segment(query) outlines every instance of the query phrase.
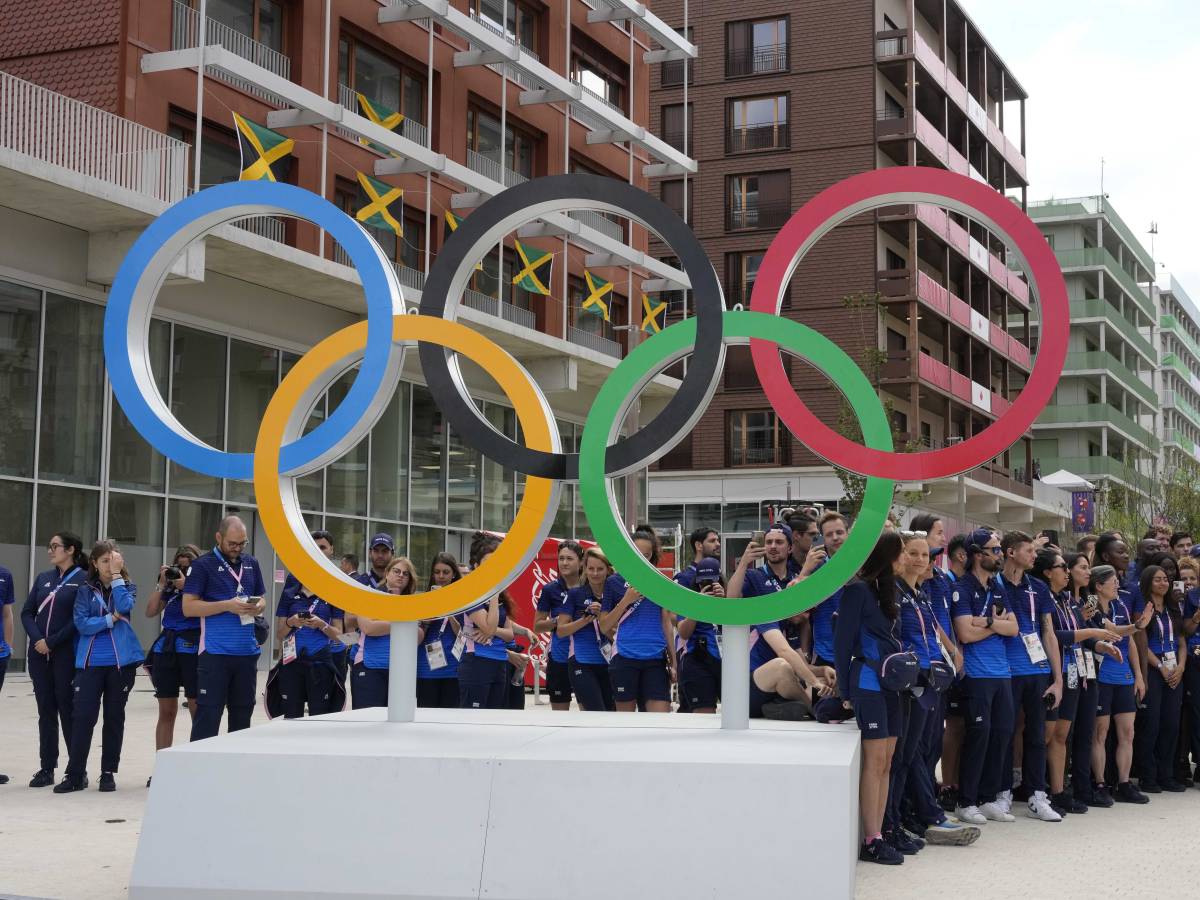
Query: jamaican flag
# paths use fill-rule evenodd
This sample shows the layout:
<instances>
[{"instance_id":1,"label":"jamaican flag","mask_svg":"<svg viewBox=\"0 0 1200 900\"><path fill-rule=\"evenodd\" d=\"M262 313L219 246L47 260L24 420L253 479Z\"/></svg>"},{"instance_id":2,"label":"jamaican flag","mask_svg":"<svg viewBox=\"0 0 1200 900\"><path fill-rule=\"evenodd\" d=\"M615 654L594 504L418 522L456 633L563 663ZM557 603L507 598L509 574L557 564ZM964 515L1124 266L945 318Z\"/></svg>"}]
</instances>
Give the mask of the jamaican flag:
<instances>
[{"instance_id":1,"label":"jamaican flag","mask_svg":"<svg viewBox=\"0 0 1200 900\"><path fill-rule=\"evenodd\" d=\"M238 135L241 164L240 180L257 180L282 181L286 179L290 164L294 140L245 118L236 113L232 113Z\"/></svg>"},{"instance_id":2,"label":"jamaican flag","mask_svg":"<svg viewBox=\"0 0 1200 900\"><path fill-rule=\"evenodd\" d=\"M642 297L643 310L645 314L641 327L642 331L648 333L656 333L660 332L665 321L665 312L668 304L664 301L653 306L647 295L643 292Z\"/></svg>"},{"instance_id":3,"label":"jamaican flag","mask_svg":"<svg viewBox=\"0 0 1200 900\"><path fill-rule=\"evenodd\" d=\"M532 293L547 296L551 293L548 286L552 277L554 253L523 245L520 241L515 241L515 246L522 268L512 279L512 284Z\"/></svg>"},{"instance_id":4,"label":"jamaican flag","mask_svg":"<svg viewBox=\"0 0 1200 900\"><path fill-rule=\"evenodd\" d=\"M359 205L355 215L356 220L367 227L390 231L399 236L403 236L403 203L404 191L376 179L361 172L356 173L359 186Z\"/></svg>"},{"instance_id":5,"label":"jamaican flag","mask_svg":"<svg viewBox=\"0 0 1200 900\"><path fill-rule=\"evenodd\" d=\"M403 115L368 99L362 92L356 92L358 105L364 116L375 124L389 131L398 132L404 120ZM361 137L358 142L382 154L399 157L398 153Z\"/></svg>"},{"instance_id":6,"label":"jamaican flag","mask_svg":"<svg viewBox=\"0 0 1200 900\"><path fill-rule=\"evenodd\" d=\"M444 227L443 244L448 240L451 234L458 229L461 218L449 210L446 210L444 214ZM480 261L475 264L475 269L479 271L483 271L483 263Z\"/></svg>"},{"instance_id":7,"label":"jamaican flag","mask_svg":"<svg viewBox=\"0 0 1200 900\"><path fill-rule=\"evenodd\" d=\"M613 290L613 284L594 275L586 269L584 273L588 292L588 296L582 301L582 310L602 315L605 321L610 321L609 301Z\"/></svg>"}]
</instances>

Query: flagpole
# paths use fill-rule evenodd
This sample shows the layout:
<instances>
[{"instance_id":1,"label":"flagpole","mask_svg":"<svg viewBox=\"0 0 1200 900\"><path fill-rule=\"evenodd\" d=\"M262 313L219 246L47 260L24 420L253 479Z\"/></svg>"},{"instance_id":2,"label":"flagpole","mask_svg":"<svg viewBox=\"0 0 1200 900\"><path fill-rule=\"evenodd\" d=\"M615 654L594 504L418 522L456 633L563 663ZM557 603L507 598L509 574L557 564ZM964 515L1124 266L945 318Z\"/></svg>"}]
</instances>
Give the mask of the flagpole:
<instances>
[{"instance_id":1,"label":"flagpole","mask_svg":"<svg viewBox=\"0 0 1200 900\"><path fill-rule=\"evenodd\" d=\"M502 189L508 189L505 167L507 95L507 66L504 62L500 64L500 82L501 104L499 165ZM504 276L503 261L504 239L502 235L498 248L497 303L496 316L503 318L503 284ZM502 3L502 35L507 41L507 3Z\"/></svg>"},{"instance_id":2,"label":"flagpole","mask_svg":"<svg viewBox=\"0 0 1200 900\"><path fill-rule=\"evenodd\" d=\"M207 0L200 0L199 11L198 52L196 117L196 123L194 141L194 174L193 193L200 191L202 130L203 124L203 109L204 93L203 88L205 73L206 16Z\"/></svg>"},{"instance_id":3,"label":"flagpole","mask_svg":"<svg viewBox=\"0 0 1200 900\"><path fill-rule=\"evenodd\" d=\"M322 67L322 96L327 100L330 89L329 80L330 28L331 0L325 0L324 9L324 40ZM327 199L328 137L328 123L323 120L321 124L322 133L320 169L320 191L322 199ZM318 255L324 259L324 246L325 232L324 228L320 226L318 237Z\"/></svg>"}]
</instances>

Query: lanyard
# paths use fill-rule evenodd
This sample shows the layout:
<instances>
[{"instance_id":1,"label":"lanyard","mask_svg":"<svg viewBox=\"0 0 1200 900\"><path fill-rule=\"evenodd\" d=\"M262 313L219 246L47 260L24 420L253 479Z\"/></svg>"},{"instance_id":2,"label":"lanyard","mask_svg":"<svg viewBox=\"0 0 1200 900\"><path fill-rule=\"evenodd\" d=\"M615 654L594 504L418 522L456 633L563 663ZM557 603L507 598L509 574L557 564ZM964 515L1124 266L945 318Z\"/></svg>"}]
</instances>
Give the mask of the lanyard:
<instances>
[{"instance_id":1,"label":"lanyard","mask_svg":"<svg viewBox=\"0 0 1200 900\"><path fill-rule=\"evenodd\" d=\"M64 583L81 570L77 566L72 568L60 577L56 585L38 607L37 614L40 614L47 605L50 605L51 609L50 615L52 616L53 608L53 603L57 593Z\"/></svg>"},{"instance_id":2,"label":"lanyard","mask_svg":"<svg viewBox=\"0 0 1200 900\"><path fill-rule=\"evenodd\" d=\"M1158 625L1160 640L1162 643L1163 652L1169 652L1175 648L1175 643L1173 635L1173 623L1170 617L1169 611L1164 608L1161 619L1156 612L1155 617ZM1164 630L1163 621L1165 617L1166 627Z\"/></svg>"},{"instance_id":3,"label":"lanyard","mask_svg":"<svg viewBox=\"0 0 1200 900\"><path fill-rule=\"evenodd\" d=\"M1062 601L1056 601L1056 611L1058 615L1060 623L1064 626L1064 631L1068 628L1073 631L1078 630L1078 624L1071 606L1069 593L1064 593Z\"/></svg>"},{"instance_id":4,"label":"lanyard","mask_svg":"<svg viewBox=\"0 0 1200 900\"><path fill-rule=\"evenodd\" d=\"M232 565L223 555L218 548L214 546L214 553L225 565L227 570L234 579L237 585L237 590L238 596L246 596L242 586L242 579L244 567L240 562L236 575L233 571Z\"/></svg>"}]
</instances>

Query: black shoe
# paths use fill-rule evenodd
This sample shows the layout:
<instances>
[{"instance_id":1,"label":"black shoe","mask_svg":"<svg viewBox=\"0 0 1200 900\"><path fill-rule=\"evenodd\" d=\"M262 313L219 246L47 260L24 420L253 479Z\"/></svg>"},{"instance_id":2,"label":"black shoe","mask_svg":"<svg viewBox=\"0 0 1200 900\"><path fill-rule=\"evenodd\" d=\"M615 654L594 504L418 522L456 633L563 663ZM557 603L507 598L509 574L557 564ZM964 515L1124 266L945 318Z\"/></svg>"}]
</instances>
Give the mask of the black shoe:
<instances>
[{"instance_id":1,"label":"black shoe","mask_svg":"<svg viewBox=\"0 0 1200 900\"><path fill-rule=\"evenodd\" d=\"M58 794L81 791L87 788L89 783L86 775L75 777L77 776L66 775L62 781L54 787L53 792Z\"/></svg>"},{"instance_id":2,"label":"black shoe","mask_svg":"<svg viewBox=\"0 0 1200 900\"><path fill-rule=\"evenodd\" d=\"M9 776L4 774L0 774L0 785L9 783Z\"/></svg>"},{"instance_id":3,"label":"black shoe","mask_svg":"<svg viewBox=\"0 0 1200 900\"><path fill-rule=\"evenodd\" d=\"M1062 817L1066 817L1072 811L1070 799L1064 794L1051 794L1049 797L1049 802L1052 809Z\"/></svg>"},{"instance_id":4,"label":"black shoe","mask_svg":"<svg viewBox=\"0 0 1200 900\"><path fill-rule=\"evenodd\" d=\"M30 788L38 788L50 786L54 784L54 777L52 769L40 769L33 777L29 783Z\"/></svg>"},{"instance_id":5,"label":"black shoe","mask_svg":"<svg viewBox=\"0 0 1200 900\"><path fill-rule=\"evenodd\" d=\"M902 821L902 826L909 835L919 840L918 836L923 834L928 826L927 826L914 817L910 816L905 816Z\"/></svg>"},{"instance_id":6,"label":"black shoe","mask_svg":"<svg viewBox=\"0 0 1200 900\"><path fill-rule=\"evenodd\" d=\"M909 838L907 834L901 829L892 829L883 833L883 841L896 851L905 856L915 856L919 849Z\"/></svg>"},{"instance_id":7,"label":"black shoe","mask_svg":"<svg viewBox=\"0 0 1200 900\"><path fill-rule=\"evenodd\" d=\"M944 811L953 813L957 807L959 798L959 793L957 787L953 786L944 786L939 793L938 800L939 805Z\"/></svg>"},{"instance_id":8,"label":"black shoe","mask_svg":"<svg viewBox=\"0 0 1200 900\"><path fill-rule=\"evenodd\" d=\"M147 778L146 787L149 788L151 784L152 778L152 776Z\"/></svg>"},{"instance_id":9,"label":"black shoe","mask_svg":"<svg viewBox=\"0 0 1200 900\"><path fill-rule=\"evenodd\" d=\"M1175 793L1181 793L1186 791L1186 786L1182 783L1172 778L1166 780L1161 783L1161 787L1163 791Z\"/></svg>"},{"instance_id":10,"label":"black shoe","mask_svg":"<svg viewBox=\"0 0 1200 900\"><path fill-rule=\"evenodd\" d=\"M1092 798L1088 802L1089 807L1110 808L1115 804L1113 798L1106 785L1098 785L1094 787Z\"/></svg>"},{"instance_id":11,"label":"black shoe","mask_svg":"<svg viewBox=\"0 0 1200 900\"><path fill-rule=\"evenodd\" d=\"M872 862L885 865L899 865L903 863L903 855L879 837L869 843L863 844L860 848L859 861Z\"/></svg>"},{"instance_id":12,"label":"black shoe","mask_svg":"<svg viewBox=\"0 0 1200 900\"><path fill-rule=\"evenodd\" d=\"M1085 814L1088 810L1088 804L1082 800L1076 798L1066 791L1061 796L1063 803L1071 814Z\"/></svg>"},{"instance_id":13,"label":"black shoe","mask_svg":"<svg viewBox=\"0 0 1200 900\"><path fill-rule=\"evenodd\" d=\"M1143 779L1139 781L1138 787L1141 792L1145 794L1157 794L1162 793L1162 787L1155 781L1148 779Z\"/></svg>"},{"instance_id":14,"label":"black shoe","mask_svg":"<svg viewBox=\"0 0 1200 900\"><path fill-rule=\"evenodd\" d=\"M810 706L803 701L795 700L781 700L765 703L762 707L762 714L765 719L789 721L813 721L814 717Z\"/></svg>"},{"instance_id":15,"label":"black shoe","mask_svg":"<svg viewBox=\"0 0 1200 900\"><path fill-rule=\"evenodd\" d=\"M1027 803L1032 797L1032 790L1024 784L1020 784L1013 789L1012 796L1014 803L1018 802Z\"/></svg>"},{"instance_id":16,"label":"black shoe","mask_svg":"<svg viewBox=\"0 0 1200 900\"><path fill-rule=\"evenodd\" d=\"M1130 782L1126 781L1118 785L1114 797L1115 801L1120 803L1141 804L1149 803L1149 798L1144 795L1141 791Z\"/></svg>"},{"instance_id":17,"label":"black shoe","mask_svg":"<svg viewBox=\"0 0 1200 900\"><path fill-rule=\"evenodd\" d=\"M115 780L112 773L103 771L98 784L98 790L101 792L112 792L116 790Z\"/></svg>"},{"instance_id":18,"label":"black shoe","mask_svg":"<svg viewBox=\"0 0 1200 900\"><path fill-rule=\"evenodd\" d=\"M924 832L925 828L918 828L915 833L912 829L904 828L899 829L907 837L909 841L915 845L918 851L923 850L927 843L924 838L920 836Z\"/></svg>"}]
</instances>

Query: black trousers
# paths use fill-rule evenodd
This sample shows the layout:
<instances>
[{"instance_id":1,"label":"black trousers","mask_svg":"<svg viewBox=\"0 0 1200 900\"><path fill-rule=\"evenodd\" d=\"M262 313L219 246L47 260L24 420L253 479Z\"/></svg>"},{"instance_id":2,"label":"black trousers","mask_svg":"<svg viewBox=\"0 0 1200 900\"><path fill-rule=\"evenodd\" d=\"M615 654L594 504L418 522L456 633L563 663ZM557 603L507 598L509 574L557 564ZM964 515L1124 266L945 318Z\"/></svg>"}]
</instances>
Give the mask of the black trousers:
<instances>
[{"instance_id":1,"label":"black trousers","mask_svg":"<svg viewBox=\"0 0 1200 900\"><path fill-rule=\"evenodd\" d=\"M1085 688L1081 687L1077 711L1072 732L1070 753L1071 751L1072 788L1074 797L1086 803L1093 797L1093 788L1091 754L1093 742L1098 701L1099 686L1095 679L1089 679Z\"/></svg>"},{"instance_id":2,"label":"black trousers","mask_svg":"<svg viewBox=\"0 0 1200 900\"><path fill-rule=\"evenodd\" d=\"M257 679L257 655L228 655L205 652L199 654L197 669L197 710L192 725L190 740L195 741L212 737L218 734L225 709L229 710L227 731L231 732L248 728L254 708Z\"/></svg>"},{"instance_id":3,"label":"black trousers","mask_svg":"<svg viewBox=\"0 0 1200 900\"><path fill-rule=\"evenodd\" d=\"M1146 694L1136 722L1134 749L1140 780L1149 783L1161 783L1174 777L1176 740L1178 736L1182 705L1185 689L1182 682L1174 689L1169 687L1159 669L1149 668L1146 680Z\"/></svg>"},{"instance_id":4,"label":"black trousers","mask_svg":"<svg viewBox=\"0 0 1200 900\"><path fill-rule=\"evenodd\" d=\"M900 695L902 727L891 761L889 788L884 819L886 827L893 828L901 825L901 803L904 798L909 780L909 773L916 757L925 725L927 713L910 693L903 691Z\"/></svg>"},{"instance_id":5,"label":"black trousers","mask_svg":"<svg viewBox=\"0 0 1200 900\"><path fill-rule=\"evenodd\" d=\"M135 680L138 663L122 666L97 666L77 670L74 679L74 705L72 730L69 742L69 759L66 771L67 776L80 777L85 776L95 726L103 707L101 772L118 772L123 740L126 704Z\"/></svg>"},{"instance_id":6,"label":"black trousers","mask_svg":"<svg viewBox=\"0 0 1200 900\"><path fill-rule=\"evenodd\" d=\"M59 752L58 732L61 725L64 744L69 748L72 729L74 697L72 687L75 675L74 649L69 643L51 652L49 659L31 648L28 660L28 669L34 690L39 719L39 748L41 769L52 770L58 768Z\"/></svg>"},{"instance_id":7,"label":"black trousers","mask_svg":"<svg viewBox=\"0 0 1200 900\"><path fill-rule=\"evenodd\" d=\"M306 703L310 717L333 712L333 700L335 673L333 662L327 657L312 657L301 655L291 663L281 666L278 677L285 718L299 718L304 716Z\"/></svg>"},{"instance_id":8,"label":"black trousers","mask_svg":"<svg viewBox=\"0 0 1200 900\"><path fill-rule=\"evenodd\" d=\"M443 678L439 679L423 678L417 678L417 706L423 708L434 708L453 709L459 707L459 684L457 678Z\"/></svg>"},{"instance_id":9,"label":"black trousers","mask_svg":"<svg viewBox=\"0 0 1200 900\"><path fill-rule=\"evenodd\" d=\"M579 663L572 656L568 662L572 689L581 708L587 711L615 711L615 703L607 665Z\"/></svg>"},{"instance_id":10,"label":"black trousers","mask_svg":"<svg viewBox=\"0 0 1200 900\"><path fill-rule=\"evenodd\" d=\"M1025 785L1031 790L1045 792L1047 788L1046 764L1045 725L1046 710L1043 696L1052 684L1052 676L1048 674L1033 675L1013 675L1011 685L1014 712L1019 709L1024 712L1022 778ZM1007 745L1001 771L1002 781L1000 790L1011 790L1013 786L1013 759L1012 740Z\"/></svg>"},{"instance_id":11,"label":"black trousers","mask_svg":"<svg viewBox=\"0 0 1200 900\"><path fill-rule=\"evenodd\" d=\"M966 731L960 766L960 784L961 806L966 807L994 801L1001 789L1002 773L1006 747L1010 744L1014 726L1013 695L1009 678L979 678L967 677L964 682L967 694L967 711Z\"/></svg>"}]
</instances>

